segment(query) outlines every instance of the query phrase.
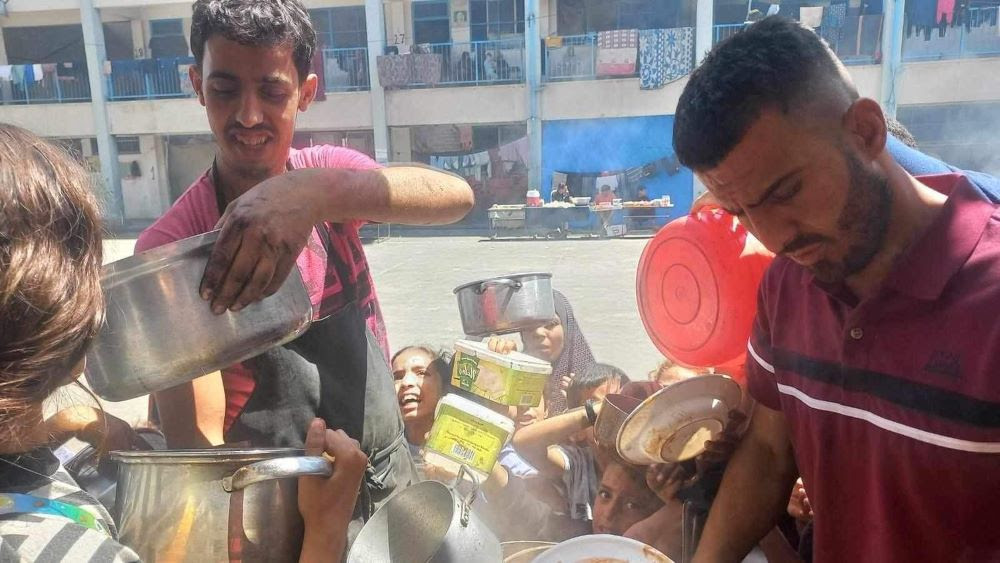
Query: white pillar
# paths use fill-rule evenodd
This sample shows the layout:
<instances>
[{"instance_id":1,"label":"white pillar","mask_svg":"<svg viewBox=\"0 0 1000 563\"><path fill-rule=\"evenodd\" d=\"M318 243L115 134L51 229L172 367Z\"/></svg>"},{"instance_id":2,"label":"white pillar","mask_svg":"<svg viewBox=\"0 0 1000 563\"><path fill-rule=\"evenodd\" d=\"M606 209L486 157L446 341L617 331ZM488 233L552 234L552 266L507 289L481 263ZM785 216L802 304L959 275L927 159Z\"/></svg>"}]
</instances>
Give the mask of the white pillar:
<instances>
[{"instance_id":1,"label":"white pillar","mask_svg":"<svg viewBox=\"0 0 1000 563\"><path fill-rule=\"evenodd\" d=\"M700 64L713 45L714 33L714 0L697 0L696 9L695 50L696 64Z\"/></svg>"},{"instance_id":2,"label":"white pillar","mask_svg":"<svg viewBox=\"0 0 1000 563\"><path fill-rule=\"evenodd\" d=\"M542 121L540 111L540 96L542 85L541 78L541 37L539 29L539 0L525 0L525 78L529 112L527 126L530 147L529 178L529 189L541 190L543 181L542 176Z\"/></svg>"},{"instance_id":3,"label":"white pillar","mask_svg":"<svg viewBox=\"0 0 1000 563\"><path fill-rule=\"evenodd\" d=\"M103 73L104 63L107 59L103 29L99 12L94 6L93 0L81 0L80 5L81 20L92 100L92 108L101 165L101 174L105 191L105 216L124 224L124 205L119 174L117 148L111 134L107 108L107 83Z\"/></svg>"},{"instance_id":4,"label":"white pillar","mask_svg":"<svg viewBox=\"0 0 1000 563\"><path fill-rule=\"evenodd\" d=\"M883 52L880 100L884 113L889 117L895 118L897 109L900 85L901 85L903 31L905 0L886 0L884 4L883 37Z\"/></svg>"},{"instance_id":5,"label":"white pillar","mask_svg":"<svg viewBox=\"0 0 1000 563\"><path fill-rule=\"evenodd\" d=\"M370 83L370 96L376 161L383 164L388 162L389 158L388 132L386 115L385 92L379 81L377 62L377 57L384 53L385 41L385 24L382 0L365 0L366 23L368 54L368 71Z\"/></svg>"}]
</instances>

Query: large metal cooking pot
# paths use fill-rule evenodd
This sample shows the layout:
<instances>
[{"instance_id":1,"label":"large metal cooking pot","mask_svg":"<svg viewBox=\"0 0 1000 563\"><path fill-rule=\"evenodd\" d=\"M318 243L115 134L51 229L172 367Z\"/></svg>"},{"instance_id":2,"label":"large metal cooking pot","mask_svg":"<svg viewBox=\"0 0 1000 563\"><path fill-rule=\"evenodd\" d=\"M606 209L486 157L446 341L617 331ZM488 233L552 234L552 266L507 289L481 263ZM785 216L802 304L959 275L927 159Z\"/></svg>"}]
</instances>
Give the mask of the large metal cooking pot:
<instances>
[{"instance_id":1,"label":"large metal cooking pot","mask_svg":"<svg viewBox=\"0 0 1000 563\"><path fill-rule=\"evenodd\" d=\"M470 508L478 492L478 481L463 465L453 488L436 481L423 481L401 491L373 515L357 537L347 559L348 563L390 562L394 563L496 563L502 560L503 552L499 540ZM455 489L463 479L463 474L469 476L474 484L472 492L466 497L459 496Z\"/></svg>"},{"instance_id":2,"label":"large metal cooking pot","mask_svg":"<svg viewBox=\"0 0 1000 563\"><path fill-rule=\"evenodd\" d=\"M88 354L86 376L91 388L106 400L121 401L169 388L255 356L273 347L292 340L304 332L311 323L313 313L308 293L295 267L277 293L240 311L214 315L198 291L207 261L218 235L215 231L157 248L105 266L102 281L107 303L106 320Z\"/></svg>"},{"instance_id":3,"label":"large metal cooking pot","mask_svg":"<svg viewBox=\"0 0 1000 563\"><path fill-rule=\"evenodd\" d=\"M484 336L497 333L514 332L543 325L553 320L556 316L551 281L552 274L546 273L524 273L477 281L457 287L454 291L457 297L464 332L471 336Z\"/></svg>"},{"instance_id":4,"label":"large metal cooking pot","mask_svg":"<svg viewBox=\"0 0 1000 563\"><path fill-rule=\"evenodd\" d=\"M134 549L143 561L297 561L301 550L304 527L297 504L297 477L305 475L330 476L333 465L324 457L306 457L301 450L286 448L260 449L179 450L154 452L114 452L111 458L120 465L114 514L119 525L120 542Z\"/></svg>"},{"instance_id":5,"label":"large metal cooking pot","mask_svg":"<svg viewBox=\"0 0 1000 563\"><path fill-rule=\"evenodd\" d=\"M98 501L110 511L114 511L118 471L117 464L107 456L103 456L94 446L86 445L75 455L64 464L65 469L79 486ZM167 450L166 439L159 430L138 427L135 431L139 439L146 444L145 450Z\"/></svg>"}]
</instances>

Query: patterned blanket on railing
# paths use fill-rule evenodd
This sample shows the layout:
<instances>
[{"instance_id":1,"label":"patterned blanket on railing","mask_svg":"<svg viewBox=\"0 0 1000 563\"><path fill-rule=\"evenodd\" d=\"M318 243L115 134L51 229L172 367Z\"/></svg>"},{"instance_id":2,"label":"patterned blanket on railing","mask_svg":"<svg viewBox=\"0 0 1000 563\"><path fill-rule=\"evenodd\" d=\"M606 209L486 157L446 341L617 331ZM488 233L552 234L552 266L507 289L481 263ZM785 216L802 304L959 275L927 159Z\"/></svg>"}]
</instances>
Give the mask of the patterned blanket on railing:
<instances>
[{"instance_id":1,"label":"patterned blanket on railing","mask_svg":"<svg viewBox=\"0 0 1000 563\"><path fill-rule=\"evenodd\" d=\"M598 33L597 40L598 50L596 75L601 76L629 76L634 75L636 70L637 54L639 32L635 30L612 30Z\"/></svg>"},{"instance_id":2,"label":"patterned blanket on railing","mask_svg":"<svg viewBox=\"0 0 1000 563\"><path fill-rule=\"evenodd\" d=\"M402 88L411 84L434 86L442 81L443 58L440 54L430 53L416 54L379 56L377 62L380 83L385 89Z\"/></svg>"},{"instance_id":3,"label":"patterned blanket on railing","mask_svg":"<svg viewBox=\"0 0 1000 563\"><path fill-rule=\"evenodd\" d=\"M388 89L392 89L405 87L410 81L412 73L412 61L408 55L387 55L387 56L377 56L377 64L379 80L383 88Z\"/></svg>"},{"instance_id":4,"label":"patterned blanket on railing","mask_svg":"<svg viewBox=\"0 0 1000 563\"><path fill-rule=\"evenodd\" d=\"M642 30L639 35L640 89L657 89L688 74L693 70L694 54L693 27L646 30Z\"/></svg>"}]
</instances>

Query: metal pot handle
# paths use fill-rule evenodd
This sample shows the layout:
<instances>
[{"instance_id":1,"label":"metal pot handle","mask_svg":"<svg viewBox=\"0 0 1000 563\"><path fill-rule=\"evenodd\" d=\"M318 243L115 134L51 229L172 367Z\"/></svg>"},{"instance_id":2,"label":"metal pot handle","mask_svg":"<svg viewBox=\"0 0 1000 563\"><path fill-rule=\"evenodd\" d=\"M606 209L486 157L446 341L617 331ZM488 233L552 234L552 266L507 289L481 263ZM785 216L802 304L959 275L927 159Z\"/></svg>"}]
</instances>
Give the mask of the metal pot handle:
<instances>
[{"instance_id":1,"label":"metal pot handle","mask_svg":"<svg viewBox=\"0 0 1000 563\"><path fill-rule=\"evenodd\" d=\"M464 476L468 476L472 483L471 491L464 497L460 499L461 509L461 515L460 522L463 527L467 527L469 523L471 507L479 492L481 485L479 477L469 470L467 466L463 464L460 467L453 487L457 493Z\"/></svg>"},{"instance_id":2,"label":"metal pot handle","mask_svg":"<svg viewBox=\"0 0 1000 563\"><path fill-rule=\"evenodd\" d=\"M222 479L222 487L227 492L239 491L253 484L271 480L304 476L312 476L331 477L333 470L333 465L327 458L316 456L297 456L265 460L248 465L239 469L231 475Z\"/></svg>"},{"instance_id":3,"label":"metal pot handle","mask_svg":"<svg viewBox=\"0 0 1000 563\"><path fill-rule=\"evenodd\" d=\"M476 287L476 293L482 295L490 286L505 286L515 290L520 290L523 286L523 282L508 278L496 278L498 279L487 280L481 283L477 289Z\"/></svg>"}]
</instances>

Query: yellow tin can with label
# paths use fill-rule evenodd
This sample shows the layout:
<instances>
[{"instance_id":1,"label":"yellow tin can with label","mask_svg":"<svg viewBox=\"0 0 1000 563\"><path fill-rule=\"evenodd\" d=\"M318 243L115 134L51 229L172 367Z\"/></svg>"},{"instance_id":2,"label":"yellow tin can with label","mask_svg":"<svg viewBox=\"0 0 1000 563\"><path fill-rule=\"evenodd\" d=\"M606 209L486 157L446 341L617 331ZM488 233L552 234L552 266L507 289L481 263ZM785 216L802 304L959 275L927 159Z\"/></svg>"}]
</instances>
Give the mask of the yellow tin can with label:
<instances>
[{"instance_id":1,"label":"yellow tin can with label","mask_svg":"<svg viewBox=\"0 0 1000 563\"><path fill-rule=\"evenodd\" d=\"M455 357L451 384L455 387L503 405L533 407L539 405L546 384L552 372L552 367L549 363L518 352L513 352L506 355L491 352L485 344L472 341L460 340L455 343Z\"/></svg>"},{"instance_id":2,"label":"yellow tin can with label","mask_svg":"<svg viewBox=\"0 0 1000 563\"><path fill-rule=\"evenodd\" d=\"M474 402L454 394L449 394L440 401L437 407L436 415L425 450L425 462L456 474L460 465L465 465L480 475L489 476L501 450L508 441L514 430L514 424L512 420Z\"/></svg>"}]
</instances>

